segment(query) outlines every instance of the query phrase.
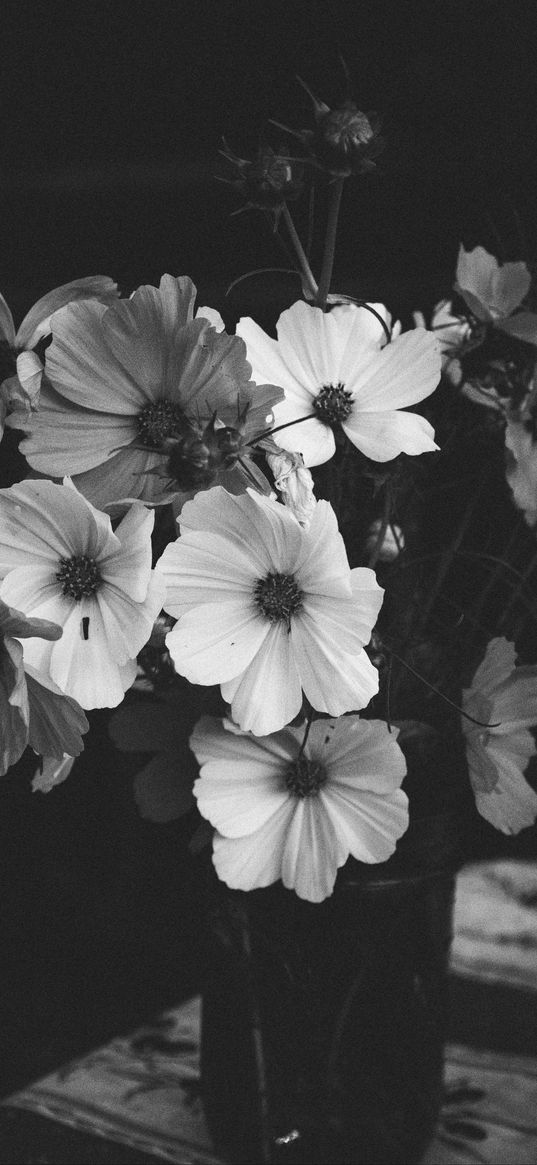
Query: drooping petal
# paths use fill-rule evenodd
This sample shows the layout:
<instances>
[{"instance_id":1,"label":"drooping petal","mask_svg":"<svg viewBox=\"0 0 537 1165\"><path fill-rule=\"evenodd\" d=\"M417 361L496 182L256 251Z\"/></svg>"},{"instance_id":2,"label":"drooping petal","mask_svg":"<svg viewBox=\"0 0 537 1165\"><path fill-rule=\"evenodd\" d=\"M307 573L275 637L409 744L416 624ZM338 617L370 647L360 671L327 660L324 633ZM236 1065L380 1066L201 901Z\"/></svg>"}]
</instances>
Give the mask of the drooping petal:
<instances>
[{"instance_id":1,"label":"drooping petal","mask_svg":"<svg viewBox=\"0 0 537 1165\"><path fill-rule=\"evenodd\" d=\"M32 780L31 788L33 792L47 793L65 781L70 774L74 764L75 758L65 754L61 760L54 756L50 757L41 757L40 763Z\"/></svg>"},{"instance_id":2,"label":"drooping petal","mask_svg":"<svg viewBox=\"0 0 537 1165\"><path fill-rule=\"evenodd\" d=\"M89 723L81 708L75 700L66 695L46 676L35 671L25 661L25 668L30 710L29 733L29 743L35 752L45 757L53 757L61 760L66 752L73 758L81 753L84 746L82 735L88 731Z\"/></svg>"},{"instance_id":3,"label":"drooping petal","mask_svg":"<svg viewBox=\"0 0 537 1165\"><path fill-rule=\"evenodd\" d=\"M50 318L54 312L72 302L94 298L106 302L119 296L118 286L110 277L98 275L87 277L72 281L48 292L36 302L24 318L17 332L15 342L17 347L32 349L42 339L49 335L51 330Z\"/></svg>"},{"instance_id":4,"label":"drooping petal","mask_svg":"<svg viewBox=\"0 0 537 1165\"><path fill-rule=\"evenodd\" d=\"M127 416L137 415L151 400L151 384L143 381L136 371L132 372L124 366L112 347L111 338L114 328L104 329L104 318L109 314L114 321L128 311L128 301L122 300L108 308L95 300L69 304L55 313L52 323L53 339L46 356L46 373L56 391L73 403L95 411L110 412L113 399L113 413Z\"/></svg>"},{"instance_id":5,"label":"drooping petal","mask_svg":"<svg viewBox=\"0 0 537 1165\"><path fill-rule=\"evenodd\" d=\"M0 341L5 342L12 349L15 345L15 328L12 313L3 295L0 294Z\"/></svg>"},{"instance_id":6,"label":"drooping petal","mask_svg":"<svg viewBox=\"0 0 537 1165\"><path fill-rule=\"evenodd\" d=\"M23 663L23 654L21 645L14 640L8 639L0 642L0 776L4 775L8 770L21 756L26 746L28 738L29 709Z\"/></svg>"},{"instance_id":7,"label":"drooping petal","mask_svg":"<svg viewBox=\"0 0 537 1165\"><path fill-rule=\"evenodd\" d=\"M528 783L521 771L519 761L503 748L499 738L491 743L490 749L498 774L498 780L491 792L485 792L474 786L476 805L479 813L497 829L506 834L515 834L532 825L537 817L537 794Z\"/></svg>"},{"instance_id":8,"label":"drooping petal","mask_svg":"<svg viewBox=\"0 0 537 1165\"><path fill-rule=\"evenodd\" d=\"M387 410L379 413L371 412L354 411L342 427L349 439L360 451L373 460L381 462L391 460L403 452L414 455L436 451L438 447L434 440L434 430L428 421L420 415L406 412Z\"/></svg>"},{"instance_id":9,"label":"drooping petal","mask_svg":"<svg viewBox=\"0 0 537 1165\"><path fill-rule=\"evenodd\" d=\"M49 640L56 640L62 635L62 627L54 622L37 618L30 618L16 608L8 606L0 599L0 636L21 638L38 637Z\"/></svg>"}]
</instances>

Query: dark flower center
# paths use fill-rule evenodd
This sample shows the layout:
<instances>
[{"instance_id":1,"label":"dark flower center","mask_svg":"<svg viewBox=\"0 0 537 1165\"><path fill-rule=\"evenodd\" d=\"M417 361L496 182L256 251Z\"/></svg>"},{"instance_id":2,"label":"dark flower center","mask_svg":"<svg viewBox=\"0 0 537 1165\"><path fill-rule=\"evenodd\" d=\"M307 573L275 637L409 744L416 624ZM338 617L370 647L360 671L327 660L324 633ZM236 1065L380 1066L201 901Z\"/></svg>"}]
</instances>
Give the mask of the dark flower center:
<instances>
[{"instance_id":1,"label":"dark flower center","mask_svg":"<svg viewBox=\"0 0 537 1165\"><path fill-rule=\"evenodd\" d=\"M291 616L302 607L303 596L293 575L285 575L277 573L270 573L263 579L259 579L256 583L254 591L254 599L262 612L272 623L282 619L290 626Z\"/></svg>"},{"instance_id":2,"label":"dark flower center","mask_svg":"<svg viewBox=\"0 0 537 1165\"><path fill-rule=\"evenodd\" d=\"M93 594L99 587L102 580L95 560L84 555L60 559L60 568L56 573L56 578L62 585L62 594L78 601Z\"/></svg>"},{"instance_id":3,"label":"dark flower center","mask_svg":"<svg viewBox=\"0 0 537 1165\"><path fill-rule=\"evenodd\" d=\"M285 782L288 790L299 799L310 796L317 796L321 787L327 782L327 774L322 765L301 755L290 765L285 774Z\"/></svg>"},{"instance_id":4,"label":"dark flower center","mask_svg":"<svg viewBox=\"0 0 537 1165\"><path fill-rule=\"evenodd\" d=\"M160 449L168 438L179 437L189 425L184 414L178 406L165 398L147 405L138 416L138 423L142 444L151 449Z\"/></svg>"},{"instance_id":5,"label":"dark flower center","mask_svg":"<svg viewBox=\"0 0 537 1165\"><path fill-rule=\"evenodd\" d=\"M341 423L347 419L352 409L352 394L344 388L343 383L339 382L335 385L330 384L323 386L313 403L316 415L324 423L330 425Z\"/></svg>"}]
</instances>

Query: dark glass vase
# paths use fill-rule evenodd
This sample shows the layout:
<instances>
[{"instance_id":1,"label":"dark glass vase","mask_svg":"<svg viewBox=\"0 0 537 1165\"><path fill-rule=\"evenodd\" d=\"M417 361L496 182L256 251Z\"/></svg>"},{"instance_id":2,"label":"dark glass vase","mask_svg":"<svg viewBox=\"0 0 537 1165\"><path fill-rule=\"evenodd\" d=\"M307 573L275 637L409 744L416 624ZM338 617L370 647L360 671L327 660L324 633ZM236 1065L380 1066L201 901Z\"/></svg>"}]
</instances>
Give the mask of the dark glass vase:
<instances>
[{"instance_id":1,"label":"dark glass vase","mask_svg":"<svg viewBox=\"0 0 537 1165\"><path fill-rule=\"evenodd\" d=\"M215 1144L224 1157L233 1162L292 1162L304 1164L388 1165L417 1160L433 1134L442 1093L443 1051L446 1029L447 956L450 948L454 871L460 863L460 820L447 814L414 822L392 859L381 866L367 867L350 859L338 876L334 894L322 904L309 904L279 885L248 893L232 891L208 875L207 914L209 972L203 998L202 1041L202 1084L205 1107Z\"/></svg>"}]
</instances>

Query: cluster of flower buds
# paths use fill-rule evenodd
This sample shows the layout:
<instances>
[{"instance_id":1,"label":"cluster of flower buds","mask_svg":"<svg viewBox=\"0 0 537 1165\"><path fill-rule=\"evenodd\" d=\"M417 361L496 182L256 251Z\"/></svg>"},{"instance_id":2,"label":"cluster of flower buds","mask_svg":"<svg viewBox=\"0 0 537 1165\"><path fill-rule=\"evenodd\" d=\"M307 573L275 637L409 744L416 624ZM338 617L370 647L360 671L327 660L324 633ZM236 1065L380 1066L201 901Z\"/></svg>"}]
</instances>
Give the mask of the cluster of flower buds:
<instances>
[{"instance_id":1,"label":"cluster of flower buds","mask_svg":"<svg viewBox=\"0 0 537 1165\"><path fill-rule=\"evenodd\" d=\"M383 151L385 143L380 134L380 121L377 113L361 111L353 101L347 98L339 105L332 108L314 96L308 88L301 82L313 101L315 128L311 130L302 130L298 136L306 147L311 161L317 166L334 176L341 177L366 173L376 168L374 159Z\"/></svg>"}]
</instances>

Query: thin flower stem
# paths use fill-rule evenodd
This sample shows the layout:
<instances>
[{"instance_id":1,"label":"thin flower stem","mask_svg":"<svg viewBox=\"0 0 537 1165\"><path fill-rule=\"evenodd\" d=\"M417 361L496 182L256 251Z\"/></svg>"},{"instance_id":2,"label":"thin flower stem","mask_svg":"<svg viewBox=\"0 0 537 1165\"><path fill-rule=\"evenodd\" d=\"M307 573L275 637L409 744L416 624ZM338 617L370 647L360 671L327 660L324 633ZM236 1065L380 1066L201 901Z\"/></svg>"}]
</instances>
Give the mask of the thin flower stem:
<instances>
[{"instance_id":1,"label":"thin flower stem","mask_svg":"<svg viewBox=\"0 0 537 1165\"><path fill-rule=\"evenodd\" d=\"M489 483L489 475L485 473L474 493L472 499L465 511L455 535L449 547L442 553L439 569L430 595L424 606L419 624L421 629L425 629L435 603L455 557L459 550L477 506L485 489Z\"/></svg>"},{"instance_id":2,"label":"thin flower stem","mask_svg":"<svg viewBox=\"0 0 537 1165\"><path fill-rule=\"evenodd\" d=\"M515 525L504 549L504 558L498 557L496 570L491 573L488 582L484 588L474 609L474 617L479 620L485 604L491 593L493 593L497 585L503 570L510 569L510 565L508 561L511 550L518 540L520 531L520 520ZM493 561L493 556L489 555L488 558Z\"/></svg>"},{"instance_id":3,"label":"thin flower stem","mask_svg":"<svg viewBox=\"0 0 537 1165\"><path fill-rule=\"evenodd\" d=\"M284 203L282 213L283 218L285 222L296 253L297 257L302 273L311 293L315 297L318 292L318 286L312 271L305 251L286 203Z\"/></svg>"},{"instance_id":4,"label":"thin flower stem","mask_svg":"<svg viewBox=\"0 0 537 1165\"><path fill-rule=\"evenodd\" d=\"M523 589L528 582L531 576L537 567L537 551L532 557L525 571L524 572L518 585L512 593L510 598L506 605L503 613L499 621L498 630L506 627L508 618L515 604L522 596Z\"/></svg>"},{"instance_id":5,"label":"thin flower stem","mask_svg":"<svg viewBox=\"0 0 537 1165\"><path fill-rule=\"evenodd\" d=\"M304 735L297 757L299 760L303 755L308 738L312 722L313 722L313 708L310 708L307 714L307 718Z\"/></svg>"},{"instance_id":6,"label":"thin flower stem","mask_svg":"<svg viewBox=\"0 0 537 1165\"><path fill-rule=\"evenodd\" d=\"M248 971L248 985L249 1003L252 1022L251 1031L256 1071L258 1100L259 1104L261 1161L269 1165L272 1160L272 1151L270 1133L268 1088L260 1010L257 1001L255 988L251 980L251 970L252 952L249 921L246 908L240 908L240 928L242 947Z\"/></svg>"},{"instance_id":7,"label":"thin flower stem","mask_svg":"<svg viewBox=\"0 0 537 1165\"><path fill-rule=\"evenodd\" d=\"M391 511L391 491L388 483L385 487L384 503L383 512L378 532L372 552L370 556L368 564L369 568L374 569L379 558L387 531L389 523Z\"/></svg>"},{"instance_id":8,"label":"thin flower stem","mask_svg":"<svg viewBox=\"0 0 537 1165\"><path fill-rule=\"evenodd\" d=\"M336 241L340 206L345 178L340 176L334 180L328 214L322 269L316 299L316 305L324 310L326 306L327 298L329 294L334 262Z\"/></svg>"},{"instance_id":9,"label":"thin flower stem","mask_svg":"<svg viewBox=\"0 0 537 1165\"><path fill-rule=\"evenodd\" d=\"M309 414L304 417L299 417L292 421L284 423L271 430L268 435L271 436L277 432L310 419L315 419L317 414ZM266 438L267 434L264 433L247 443L248 446L255 446L260 441Z\"/></svg>"},{"instance_id":10,"label":"thin flower stem","mask_svg":"<svg viewBox=\"0 0 537 1165\"><path fill-rule=\"evenodd\" d=\"M396 660L435 694L455 710L466 719L479 726L488 729L500 727L500 722L490 723L481 721L469 715L452 700L442 692L411 665L391 648L385 645L387 650Z\"/></svg>"}]
</instances>

